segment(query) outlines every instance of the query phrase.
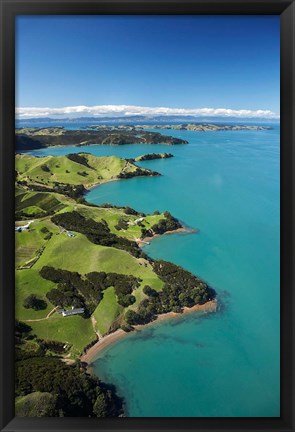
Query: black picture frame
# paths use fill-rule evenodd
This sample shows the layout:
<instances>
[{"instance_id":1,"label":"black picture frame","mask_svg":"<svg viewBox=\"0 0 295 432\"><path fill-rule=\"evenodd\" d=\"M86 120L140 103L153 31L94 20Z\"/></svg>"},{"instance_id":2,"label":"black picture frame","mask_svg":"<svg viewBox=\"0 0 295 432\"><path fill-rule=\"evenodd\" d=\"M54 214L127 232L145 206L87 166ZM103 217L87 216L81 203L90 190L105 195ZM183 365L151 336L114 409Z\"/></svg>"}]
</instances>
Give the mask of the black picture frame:
<instances>
[{"instance_id":1,"label":"black picture frame","mask_svg":"<svg viewBox=\"0 0 295 432\"><path fill-rule=\"evenodd\" d=\"M1 207L0 254L1 258L1 291L0 295L1 345L0 383L1 387L0 420L0 431L52 431L75 430L88 431L94 430L107 431L113 430L124 431L178 431L183 430L216 431L220 430L235 431L295 431L294 374L294 316L295 312L294 299L294 210L295 174L294 163L295 87L294 74L295 54L295 8L294 1L268 0L201 0L103 0L63 0L45 0L0 0L1 8L1 87L0 91L1 103L1 171L0 195ZM137 15L145 14L158 15L209 14L263 14L280 15L281 29L281 201L281 401L281 416L277 418L121 418L104 419L84 418L15 418L14 413L14 215L14 159L15 81L14 61L15 15L57 15L61 14L74 15L115 14Z\"/></svg>"}]
</instances>

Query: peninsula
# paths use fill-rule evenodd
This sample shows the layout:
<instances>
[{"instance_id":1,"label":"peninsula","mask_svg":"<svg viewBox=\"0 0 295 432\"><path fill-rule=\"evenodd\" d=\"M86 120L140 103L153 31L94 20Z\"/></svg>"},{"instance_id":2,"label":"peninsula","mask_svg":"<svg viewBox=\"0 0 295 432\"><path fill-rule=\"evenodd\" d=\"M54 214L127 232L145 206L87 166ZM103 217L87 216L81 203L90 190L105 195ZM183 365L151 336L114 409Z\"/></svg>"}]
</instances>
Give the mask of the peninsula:
<instances>
[{"instance_id":1,"label":"peninsula","mask_svg":"<svg viewBox=\"0 0 295 432\"><path fill-rule=\"evenodd\" d=\"M189 143L185 140L169 136L156 132L140 131L133 127L116 127L101 126L93 128L85 129L68 130L63 127L31 128L19 128L15 130L15 143L17 151L30 150L59 145L74 145L78 146L91 145L107 145L144 144L165 144L170 145L185 144Z\"/></svg>"},{"instance_id":2,"label":"peninsula","mask_svg":"<svg viewBox=\"0 0 295 432\"><path fill-rule=\"evenodd\" d=\"M165 159L174 157L174 155L170 153L152 153L150 154L146 154L139 156L134 159L127 159L131 162L139 162L152 160L161 159Z\"/></svg>"},{"instance_id":3,"label":"peninsula","mask_svg":"<svg viewBox=\"0 0 295 432\"><path fill-rule=\"evenodd\" d=\"M62 127L52 127L40 128L36 127L18 128L15 131L15 143L17 151L21 151L37 149L60 145L66 146L67 145L81 146L90 145L115 145L138 144L162 144L171 145L188 144L187 140L158 133L149 129L168 130L186 130L198 132L227 131L247 131L269 130L273 128L269 126L213 124L199 123L187 123L185 124L180 124L162 125L158 124L152 125L123 125L119 126L101 125L93 125L82 127L81 129L69 130Z\"/></svg>"},{"instance_id":4,"label":"peninsula","mask_svg":"<svg viewBox=\"0 0 295 432\"><path fill-rule=\"evenodd\" d=\"M89 204L84 197L85 192L94 185L139 175L150 176L157 175L153 171L137 167L134 163L115 157L97 157L87 153L77 153L64 156L35 157L30 155L16 155L15 175L16 179L16 318L17 398L16 405L19 415L44 415L122 416L122 402L115 392L96 379L78 371L86 366L85 359L91 359L92 351L87 352L92 346L95 353L115 338L163 317L169 317L192 310L212 311L216 309L215 292L201 279L177 265L163 260L153 260L139 247L157 235L188 230L169 211L146 214L126 206L121 207L106 203L98 205ZM54 376L67 376L62 385L63 399L56 398L54 384L51 391L50 383L59 383ZM35 371L46 376L45 392L34 379ZM75 411L80 387L86 390L84 403ZM74 382L78 393L72 394L71 389ZM22 389L27 389L23 396Z\"/></svg>"},{"instance_id":5,"label":"peninsula","mask_svg":"<svg viewBox=\"0 0 295 432\"><path fill-rule=\"evenodd\" d=\"M160 176L159 172L137 166L129 160L119 158L115 156L103 157L96 157L89 153L75 153L64 156L49 156L40 158L24 154L20 154L16 155L16 180L19 185L23 186L35 191L55 192L64 194L73 198L81 198L87 190L95 186L103 183L120 179L124 179L141 176Z\"/></svg>"}]
</instances>

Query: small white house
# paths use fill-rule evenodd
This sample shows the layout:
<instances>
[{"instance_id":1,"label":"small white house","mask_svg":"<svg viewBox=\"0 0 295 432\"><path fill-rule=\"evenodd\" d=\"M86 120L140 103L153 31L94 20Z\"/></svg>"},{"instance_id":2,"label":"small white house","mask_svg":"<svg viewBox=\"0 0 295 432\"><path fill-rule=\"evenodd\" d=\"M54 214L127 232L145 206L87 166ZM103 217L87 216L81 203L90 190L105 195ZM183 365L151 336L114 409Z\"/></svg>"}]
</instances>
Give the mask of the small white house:
<instances>
[{"instance_id":1,"label":"small white house","mask_svg":"<svg viewBox=\"0 0 295 432\"><path fill-rule=\"evenodd\" d=\"M35 222L32 220L33 221L29 221L26 225L18 226L15 227L15 231L17 232L21 232L28 229L31 223Z\"/></svg>"},{"instance_id":2,"label":"small white house","mask_svg":"<svg viewBox=\"0 0 295 432\"><path fill-rule=\"evenodd\" d=\"M84 308L73 308L70 310L66 310L68 311L63 310L62 312L62 316L64 317L78 314L83 314L84 312Z\"/></svg>"},{"instance_id":3,"label":"small white house","mask_svg":"<svg viewBox=\"0 0 295 432\"><path fill-rule=\"evenodd\" d=\"M133 222L135 223L138 223L143 221L145 219L142 217L137 219Z\"/></svg>"}]
</instances>

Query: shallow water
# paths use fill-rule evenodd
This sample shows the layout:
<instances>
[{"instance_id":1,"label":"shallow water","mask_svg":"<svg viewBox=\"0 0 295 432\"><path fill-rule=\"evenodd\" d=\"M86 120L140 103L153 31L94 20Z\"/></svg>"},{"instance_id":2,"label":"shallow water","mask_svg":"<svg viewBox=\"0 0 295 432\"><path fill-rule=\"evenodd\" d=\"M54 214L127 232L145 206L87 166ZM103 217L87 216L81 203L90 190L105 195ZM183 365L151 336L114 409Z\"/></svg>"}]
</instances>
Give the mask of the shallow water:
<instances>
[{"instance_id":1,"label":"shallow water","mask_svg":"<svg viewBox=\"0 0 295 432\"><path fill-rule=\"evenodd\" d=\"M126 401L126 411L129 416L204 416L279 416L279 285L279 126L270 131L240 131L199 133L188 131L169 131L169 135L187 139L190 144L177 146L147 145L61 147L30 152L34 154L62 154L85 151L98 155L115 155L123 157L133 157L150 152L173 152L175 158L145 162L140 165L163 173L162 177L138 178L106 184L90 191L86 199L97 204L104 202L130 206L140 211L168 210L190 227L201 229L199 233L167 235L157 238L144 250L152 257L166 259L180 265L201 277L217 291L221 310L214 314L202 315L196 313L150 326L138 334L130 334L101 353L94 366L101 379L114 384Z\"/></svg>"}]
</instances>

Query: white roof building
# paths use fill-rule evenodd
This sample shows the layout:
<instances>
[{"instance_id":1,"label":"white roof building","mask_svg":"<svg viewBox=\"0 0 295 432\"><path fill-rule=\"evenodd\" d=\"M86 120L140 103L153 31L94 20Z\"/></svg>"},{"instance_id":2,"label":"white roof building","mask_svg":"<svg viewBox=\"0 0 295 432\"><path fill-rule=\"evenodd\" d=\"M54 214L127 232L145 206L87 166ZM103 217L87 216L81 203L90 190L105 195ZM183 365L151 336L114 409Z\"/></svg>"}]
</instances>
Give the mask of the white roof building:
<instances>
[{"instance_id":1,"label":"white roof building","mask_svg":"<svg viewBox=\"0 0 295 432\"><path fill-rule=\"evenodd\" d=\"M30 221L25 225L16 226L15 229L16 232L19 232L29 229L30 224L34 222L32 219L31 221Z\"/></svg>"},{"instance_id":2,"label":"white roof building","mask_svg":"<svg viewBox=\"0 0 295 432\"><path fill-rule=\"evenodd\" d=\"M133 222L136 223L141 222L145 219L142 217L137 219Z\"/></svg>"},{"instance_id":3,"label":"white roof building","mask_svg":"<svg viewBox=\"0 0 295 432\"><path fill-rule=\"evenodd\" d=\"M85 313L84 312L84 308L73 308L70 310L66 310L68 311L63 310L62 313L63 317L79 314Z\"/></svg>"}]
</instances>

